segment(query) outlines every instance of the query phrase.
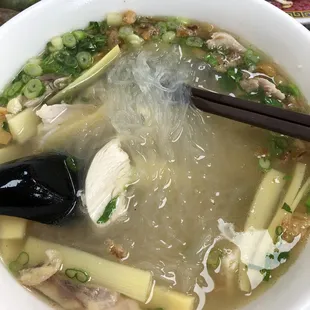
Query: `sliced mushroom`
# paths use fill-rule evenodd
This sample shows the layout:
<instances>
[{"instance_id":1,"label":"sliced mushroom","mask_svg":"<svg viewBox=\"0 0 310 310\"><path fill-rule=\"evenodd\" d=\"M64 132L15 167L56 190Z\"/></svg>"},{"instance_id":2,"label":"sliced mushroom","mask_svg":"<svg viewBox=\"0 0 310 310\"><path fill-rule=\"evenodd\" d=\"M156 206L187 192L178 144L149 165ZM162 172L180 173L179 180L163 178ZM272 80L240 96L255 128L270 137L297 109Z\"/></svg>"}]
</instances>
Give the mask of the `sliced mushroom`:
<instances>
[{"instance_id":1,"label":"sliced mushroom","mask_svg":"<svg viewBox=\"0 0 310 310\"><path fill-rule=\"evenodd\" d=\"M244 53L247 49L239 43L234 37L227 33L223 32L216 32L212 34L211 38L213 38L207 41L207 45L209 49L215 49L222 48L226 49L240 53Z\"/></svg>"},{"instance_id":2,"label":"sliced mushroom","mask_svg":"<svg viewBox=\"0 0 310 310\"><path fill-rule=\"evenodd\" d=\"M261 87L265 92L268 95L280 100L284 100L285 98L285 94L284 94L278 89L277 89L275 84L264 78L260 77L254 77L256 78L247 79L240 81L240 86L248 93L252 93L250 92L256 91Z\"/></svg>"},{"instance_id":3,"label":"sliced mushroom","mask_svg":"<svg viewBox=\"0 0 310 310\"><path fill-rule=\"evenodd\" d=\"M23 285L28 286L36 286L50 278L54 275L61 269L62 265L62 260L59 252L54 250L47 250L46 252L47 258L46 262L41 266L21 270L19 280Z\"/></svg>"}]
</instances>

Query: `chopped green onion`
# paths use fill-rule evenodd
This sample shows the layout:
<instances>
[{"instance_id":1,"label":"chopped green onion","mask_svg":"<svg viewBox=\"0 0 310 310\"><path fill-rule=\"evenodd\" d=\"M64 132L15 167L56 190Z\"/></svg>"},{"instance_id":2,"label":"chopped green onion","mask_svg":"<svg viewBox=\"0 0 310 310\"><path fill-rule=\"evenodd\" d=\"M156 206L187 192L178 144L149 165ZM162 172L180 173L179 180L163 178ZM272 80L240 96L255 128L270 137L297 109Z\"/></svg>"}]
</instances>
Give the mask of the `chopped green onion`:
<instances>
[{"instance_id":1,"label":"chopped green onion","mask_svg":"<svg viewBox=\"0 0 310 310\"><path fill-rule=\"evenodd\" d=\"M77 61L81 69L86 69L92 66L93 60L92 55L88 52L79 52L76 56Z\"/></svg>"},{"instance_id":2,"label":"chopped green onion","mask_svg":"<svg viewBox=\"0 0 310 310\"><path fill-rule=\"evenodd\" d=\"M167 29L170 30L175 30L180 26L180 22L172 20L168 21L167 20L166 26L167 24Z\"/></svg>"},{"instance_id":3,"label":"chopped green onion","mask_svg":"<svg viewBox=\"0 0 310 310\"><path fill-rule=\"evenodd\" d=\"M282 209L286 211L287 212L292 213L292 211L290 207L287 203L284 203L282 207Z\"/></svg>"},{"instance_id":4,"label":"chopped green onion","mask_svg":"<svg viewBox=\"0 0 310 310\"><path fill-rule=\"evenodd\" d=\"M18 256L16 260L11 262L9 265L9 267L10 271L15 273L19 271L25 266L28 264L29 260L29 254L25 252L21 252Z\"/></svg>"},{"instance_id":5,"label":"chopped green onion","mask_svg":"<svg viewBox=\"0 0 310 310\"><path fill-rule=\"evenodd\" d=\"M32 77L26 74L22 74L22 78L21 79L24 84L27 84L31 78ZM43 70L42 71L43 73Z\"/></svg>"},{"instance_id":6,"label":"chopped green onion","mask_svg":"<svg viewBox=\"0 0 310 310\"><path fill-rule=\"evenodd\" d=\"M270 143L270 153L274 156L278 157L282 155L285 151L287 151L289 144L287 138L283 137L273 137Z\"/></svg>"},{"instance_id":7,"label":"chopped green onion","mask_svg":"<svg viewBox=\"0 0 310 310\"><path fill-rule=\"evenodd\" d=\"M270 280L271 276L271 270L263 269L259 271L262 273L260 274L264 275L263 281L269 282L268 281Z\"/></svg>"},{"instance_id":8,"label":"chopped green onion","mask_svg":"<svg viewBox=\"0 0 310 310\"><path fill-rule=\"evenodd\" d=\"M36 98L40 96L44 93L45 89L45 87L43 83L38 79L31 79L25 86L23 92L27 99L32 99Z\"/></svg>"},{"instance_id":9,"label":"chopped green onion","mask_svg":"<svg viewBox=\"0 0 310 310\"><path fill-rule=\"evenodd\" d=\"M167 32L167 24L164 22L158 22L156 25L156 26L159 30L159 35L161 35L161 36L165 33Z\"/></svg>"},{"instance_id":10,"label":"chopped green onion","mask_svg":"<svg viewBox=\"0 0 310 310\"><path fill-rule=\"evenodd\" d=\"M8 123L9 122L5 121L2 123L2 129L8 132L10 132Z\"/></svg>"},{"instance_id":11,"label":"chopped green onion","mask_svg":"<svg viewBox=\"0 0 310 310\"><path fill-rule=\"evenodd\" d=\"M74 48L76 46L77 42L77 40L75 36L73 36L75 35L71 33L67 33L62 36L62 40L64 45L65 46L69 48Z\"/></svg>"},{"instance_id":12,"label":"chopped green onion","mask_svg":"<svg viewBox=\"0 0 310 310\"><path fill-rule=\"evenodd\" d=\"M176 36L175 32L171 31L167 31L169 32L165 32L162 36L162 40L166 43L170 43L173 42L176 37Z\"/></svg>"},{"instance_id":13,"label":"chopped green onion","mask_svg":"<svg viewBox=\"0 0 310 310\"><path fill-rule=\"evenodd\" d=\"M8 99L5 97L1 96L0 99L0 106L2 106L2 107L7 105L8 103Z\"/></svg>"},{"instance_id":14,"label":"chopped green onion","mask_svg":"<svg viewBox=\"0 0 310 310\"><path fill-rule=\"evenodd\" d=\"M61 37L59 36L52 38L50 42L50 44L51 44L49 48L50 52L58 51L62 49L63 49L64 45L63 47L63 42Z\"/></svg>"},{"instance_id":15,"label":"chopped green onion","mask_svg":"<svg viewBox=\"0 0 310 310\"><path fill-rule=\"evenodd\" d=\"M204 42L203 41L200 37L188 37L186 40L186 45L192 47L202 47Z\"/></svg>"},{"instance_id":16,"label":"chopped green onion","mask_svg":"<svg viewBox=\"0 0 310 310\"><path fill-rule=\"evenodd\" d=\"M142 38L135 34L133 34L128 36L127 35L127 39L130 44L136 47L140 47L143 43L144 42L143 38Z\"/></svg>"},{"instance_id":17,"label":"chopped green onion","mask_svg":"<svg viewBox=\"0 0 310 310\"><path fill-rule=\"evenodd\" d=\"M73 279L75 279L82 283L85 283L89 281L90 279L90 277L86 271L85 273L85 271L73 268L69 268L65 270L65 274L68 278Z\"/></svg>"},{"instance_id":18,"label":"chopped green onion","mask_svg":"<svg viewBox=\"0 0 310 310\"><path fill-rule=\"evenodd\" d=\"M15 82L10 86L9 87L5 92L8 97L11 98L16 97L21 91L23 87L23 83L20 81L16 81L18 82Z\"/></svg>"},{"instance_id":19,"label":"chopped green onion","mask_svg":"<svg viewBox=\"0 0 310 310\"><path fill-rule=\"evenodd\" d=\"M87 33L85 31L81 30L77 30L73 31L73 34L77 41L79 41L83 40L87 37Z\"/></svg>"},{"instance_id":20,"label":"chopped green onion","mask_svg":"<svg viewBox=\"0 0 310 310\"><path fill-rule=\"evenodd\" d=\"M266 96L264 96L263 100L262 100L264 104L277 107L283 107L282 103L278 100L274 98Z\"/></svg>"},{"instance_id":21,"label":"chopped green onion","mask_svg":"<svg viewBox=\"0 0 310 310\"><path fill-rule=\"evenodd\" d=\"M219 64L217 58L212 54L207 54L205 57L205 61L213 67L217 66Z\"/></svg>"},{"instance_id":22,"label":"chopped green onion","mask_svg":"<svg viewBox=\"0 0 310 310\"><path fill-rule=\"evenodd\" d=\"M243 74L241 70L237 68L229 68L227 71L227 75L231 78L237 82L238 82L243 78Z\"/></svg>"},{"instance_id":23,"label":"chopped green onion","mask_svg":"<svg viewBox=\"0 0 310 310\"><path fill-rule=\"evenodd\" d=\"M177 21L182 24L186 25L190 23L192 21L190 19L183 17L176 17L176 21Z\"/></svg>"},{"instance_id":24,"label":"chopped green onion","mask_svg":"<svg viewBox=\"0 0 310 310\"><path fill-rule=\"evenodd\" d=\"M43 71L40 65L31 63L27 63L24 68L24 72L28 75L32 77L36 77L42 75Z\"/></svg>"},{"instance_id":25,"label":"chopped green onion","mask_svg":"<svg viewBox=\"0 0 310 310\"><path fill-rule=\"evenodd\" d=\"M252 66L257 64L260 60L260 59L259 55L255 54L253 50L249 49L245 52L244 57L244 61L247 66Z\"/></svg>"},{"instance_id":26,"label":"chopped green onion","mask_svg":"<svg viewBox=\"0 0 310 310\"><path fill-rule=\"evenodd\" d=\"M285 94L290 95L292 95L296 97L300 97L301 95L300 91L297 86L291 83L287 85L278 85L277 88L282 92Z\"/></svg>"},{"instance_id":27,"label":"chopped green onion","mask_svg":"<svg viewBox=\"0 0 310 310\"><path fill-rule=\"evenodd\" d=\"M278 260L281 264L284 259L284 262L288 260L287 259L289 258L289 252L283 252L279 254L278 259Z\"/></svg>"},{"instance_id":28,"label":"chopped green onion","mask_svg":"<svg viewBox=\"0 0 310 310\"><path fill-rule=\"evenodd\" d=\"M16 273L20 271L23 267L22 265L15 261L14 261L10 263L9 264L9 269L12 273Z\"/></svg>"},{"instance_id":29,"label":"chopped green onion","mask_svg":"<svg viewBox=\"0 0 310 310\"><path fill-rule=\"evenodd\" d=\"M107 41L107 39L105 35L100 34L94 37L94 42L96 46L96 50L101 50L105 45Z\"/></svg>"},{"instance_id":30,"label":"chopped green onion","mask_svg":"<svg viewBox=\"0 0 310 310\"><path fill-rule=\"evenodd\" d=\"M29 58L28 63L40 65L41 61L41 59L37 57L34 57L30 59Z\"/></svg>"},{"instance_id":31,"label":"chopped green onion","mask_svg":"<svg viewBox=\"0 0 310 310\"><path fill-rule=\"evenodd\" d=\"M271 163L269 159L265 158L259 158L259 166L264 170L269 170L271 166Z\"/></svg>"},{"instance_id":32,"label":"chopped green onion","mask_svg":"<svg viewBox=\"0 0 310 310\"><path fill-rule=\"evenodd\" d=\"M269 254L268 256L270 259L274 259L274 255L273 254Z\"/></svg>"},{"instance_id":33,"label":"chopped green onion","mask_svg":"<svg viewBox=\"0 0 310 310\"><path fill-rule=\"evenodd\" d=\"M228 92L232 92L236 89L237 85L235 81L226 74L223 74L218 80L220 86L222 90Z\"/></svg>"},{"instance_id":34,"label":"chopped green onion","mask_svg":"<svg viewBox=\"0 0 310 310\"><path fill-rule=\"evenodd\" d=\"M218 268L220 264L220 261L222 253L221 253L219 249L212 249L209 254L207 260L207 265L214 270Z\"/></svg>"},{"instance_id":35,"label":"chopped green onion","mask_svg":"<svg viewBox=\"0 0 310 310\"><path fill-rule=\"evenodd\" d=\"M110 26L116 27L121 25L122 23L122 14L118 13L112 13L114 12L107 14L107 19L106 17L107 25Z\"/></svg>"},{"instance_id":36,"label":"chopped green onion","mask_svg":"<svg viewBox=\"0 0 310 310\"><path fill-rule=\"evenodd\" d=\"M88 27L84 30L88 33L92 35L95 35L99 33L100 31L100 26L98 22L90 21Z\"/></svg>"},{"instance_id":37,"label":"chopped green onion","mask_svg":"<svg viewBox=\"0 0 310 310\"><path fill-rule=\"evenodd\" d=\"M74 172L78 171L78 166L76 161L72 156L71 158L70 156L66 158L66 163L69 169L73 171Z\"/></svg>"},{"instance_id":38,"label":"chopped green onion","mask_svg":"<svg viewBox=\"0 0 310 310\"><path fill-rule=\"evenodd\" d=\"M98 220L97 223L100 224L106 223L110 218L114 210L115 210L118 197L115 197L109 202L104 211L102 215Z\"/></svg>"},{"instance_id":39,"label":"chopped green onion","mask_svg":"<svg viewBox=\"0 0 310 310\"><path fill-rule=\"evenodd\" d=\"M291 175L285 175L283 178L284 180L289 181L293 178L292 177Z\"/></svg>"},{"instance_id":40,"label":"chopped green onion","mask_svg":"<svg viewBox=\"0 0 310 310\"><path fill-rule=\"evenodd\" d=\"M283 227L281 226L277 226L275 231L277 236L281 236L283 233Z\"/></svg>"},{"instance_id":41,"label":"chopped green onion","mask_svg":"<svg viewBox=\"0 0 310 310\"><path fill-rule=\"evenodd\" d=\"M106 34L106 30L107 31L109 27L106 20L105 20L101 22L100 25L100 31L101 33Z\"/></svg>"},{"instance_id":42,"label":"chopped green onion","mask_svg":"<svg viewBox=\"0 0 310 310\"><path fill-rule=\"evenodd\" d=\"M122 26L124 27L120 27L119 32L119 37L123 38L127 38L126 37L133 34L134 32L132 27L130 26Z\"/></svg>"}]
</instances>

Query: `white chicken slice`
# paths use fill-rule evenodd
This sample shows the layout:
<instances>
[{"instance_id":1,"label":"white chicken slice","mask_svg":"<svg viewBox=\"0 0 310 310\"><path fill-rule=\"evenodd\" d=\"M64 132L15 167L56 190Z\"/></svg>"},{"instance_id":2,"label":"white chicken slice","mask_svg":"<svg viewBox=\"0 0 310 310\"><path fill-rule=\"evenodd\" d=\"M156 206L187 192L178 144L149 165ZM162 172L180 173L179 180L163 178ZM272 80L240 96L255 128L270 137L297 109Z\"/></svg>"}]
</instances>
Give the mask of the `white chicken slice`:
<instances>
[{"instance_id":1,"label":"white chicken slice","mask_svg":"<svg viewBox=\"0 0 310 310\"><path fill-rule=\"evenodd\" d=\"M277 89L275 84L264 78L258 77L254 77L256 78L247 79L240 81L240 85L244 91L245 90L248 94L254 91L257 91L260 87L264 90L266 94L280 100L284 100L285 98L285 94L284 94L278 89Z\"/></svg>"},{"instance_id":2,"label":"white chicken slice","mask_svg":"<svg viewBox=\"0 0 310 310\"><path fill-rule=\"evenodd\" d=\"M223 32L216 32L212 34L211 39L207 40L207 45L209 49L220 48L224 48L240 53L244 53L247 49L239 43L234 37L227 33Z\"/></svg>"},{"instance_id":3,"label":"white chicken slice","mask_svg":"<svg viewBox=\"0 0 310 310\"><path fill-rule=\"evenodd\" d=\"M85 200L88 213L92 221L99 226L105 226L114 221L122 215L126 211L126 207L124 193L126 185L130 182L131 170L130 160L128 154L121 149L121 144L119 139L113 139L97 152L91 164L86 178L85 191Z\"/></svg>"},{"instance_id":4,"label":"white chicken slice","mask_svg":"<svg viewBox=\"0 0 310 310\"><path fill-rule=\"evenodd\" d=\"M47 258L46 262L41 266L21 270L20 273L20 277L19 279L22 284L26 286L36 286L52 277L54 275L61 269L62 265L62 260L61 256L59 252L54 250L47 250L46 252Z\"/></svg>"}]
</instances>

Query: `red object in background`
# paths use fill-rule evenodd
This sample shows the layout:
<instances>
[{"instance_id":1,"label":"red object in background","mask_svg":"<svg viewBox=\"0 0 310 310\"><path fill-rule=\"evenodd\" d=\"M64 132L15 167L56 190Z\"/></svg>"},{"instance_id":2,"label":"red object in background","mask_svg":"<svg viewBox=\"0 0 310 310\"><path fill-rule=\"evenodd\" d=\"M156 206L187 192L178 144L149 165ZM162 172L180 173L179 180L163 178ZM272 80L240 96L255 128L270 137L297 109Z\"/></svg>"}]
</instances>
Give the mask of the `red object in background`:
<instances>
[{"instance_id":1,"label":"red object in background","mask_svg":"<svg viewBox=\"0 0 310 310\"><path fill-rule=\"evenodd\" d=\"M294 4L291 8L285 9L283 9L284 11L289 12L299 12L308 11L309 13L309 15L305 17L310 17L310 0L293 0ZM274 5L280 8L282 8L282 5L279 3L275 1L271 1Z\"/></svg>"},{"instance_id":2,"label":"red object in background","mask_svg":"<svg viewBox=\"0 0 310 310\"><path fill-rule=\"evenodd\" d=\"M310 0L293 0L293 4L294 3L292 7L285 9L283 9L282 5L274 0L270 1L270 2L279 8L286 12L291 16L295 18L298 18L305 21L303 22L309 22L310 14Z\"/></svg>"}]
</instances>

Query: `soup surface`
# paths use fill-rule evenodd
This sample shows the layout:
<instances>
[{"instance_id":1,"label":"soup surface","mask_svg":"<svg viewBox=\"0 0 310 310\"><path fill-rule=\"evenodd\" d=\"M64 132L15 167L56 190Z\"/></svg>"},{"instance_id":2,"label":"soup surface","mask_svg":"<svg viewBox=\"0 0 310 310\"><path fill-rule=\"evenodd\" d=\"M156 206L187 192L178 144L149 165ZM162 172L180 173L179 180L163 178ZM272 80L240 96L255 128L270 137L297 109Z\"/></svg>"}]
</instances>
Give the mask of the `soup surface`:
<instances>
[{"instance_id":1,"label":"soup surface","mask_svg":"<svg viewBox=\"0 0 310 310\"><path fill-rule=\"evenodd\" d=\"M254 298L273 283L295 259L305 241L310 223L308 219L310 182L307 166L309 159L309 145L302 141L201 112L191 104L186 84L304 113L307 105L297 86L267 57L255 48L212 25L180 18L138 17L135 12L111 13L103 22L90 22L88 27L52 38L41 55L29 60L15 78L4 90L1 97L0 163L48 152L66 153L68 171L78 174L77 211L69 217L51 225L3 216L0 221L1 258L20 283L59 309L119 310L150 309L156 310L235 309Z\"/></svg>"}]
</instances>

